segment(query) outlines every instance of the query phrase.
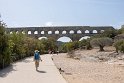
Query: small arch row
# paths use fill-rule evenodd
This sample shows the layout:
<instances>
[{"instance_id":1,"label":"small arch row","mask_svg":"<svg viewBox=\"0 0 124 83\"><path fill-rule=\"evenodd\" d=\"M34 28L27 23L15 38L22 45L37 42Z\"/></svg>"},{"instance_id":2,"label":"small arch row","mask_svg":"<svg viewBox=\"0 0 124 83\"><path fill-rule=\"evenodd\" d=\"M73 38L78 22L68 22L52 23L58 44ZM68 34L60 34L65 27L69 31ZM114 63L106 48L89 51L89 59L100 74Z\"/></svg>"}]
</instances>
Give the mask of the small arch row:
<instances>
[{"instance_id":1,"label":"small arch row","mask_svg":"<svg viewBox=\"0 0 124 83\"><path fill-rule=\"evenodd\" d=\"M104 31L105 30L101 30L99 33L97 30L88 31L90 30L80 31L82 30L73 31L75 30L70 30L69 32L65 30L60 33L60 31L59 30L53 31L32 31L28 30L30 31L18 31L17 30L16 33L29 34L27 35L36 34L83 34L83 33L87 34L91 33L89 34L94 33L92 34L103 33ZM9 33L12 34L14 32L15 32L15 31L10 31Z\"/></svg>"}]
</instances>

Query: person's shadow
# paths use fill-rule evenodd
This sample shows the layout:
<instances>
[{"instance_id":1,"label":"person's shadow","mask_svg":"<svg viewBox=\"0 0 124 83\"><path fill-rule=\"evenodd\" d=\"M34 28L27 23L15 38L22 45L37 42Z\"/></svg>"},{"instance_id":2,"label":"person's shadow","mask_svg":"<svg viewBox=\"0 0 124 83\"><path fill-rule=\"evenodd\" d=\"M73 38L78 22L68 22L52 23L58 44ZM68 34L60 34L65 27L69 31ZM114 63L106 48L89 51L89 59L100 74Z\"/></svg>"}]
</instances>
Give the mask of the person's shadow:
<instances>
[{"instance_id":1,"label":"person's shadow","mask_svg":"<svg viewBox=\"0 0 124 83\"><path fill-rule=\"evenodd\" d=\"M46 71L36 70L37 72L42 73L46 73Z\"/></svg>"}]
</instances>

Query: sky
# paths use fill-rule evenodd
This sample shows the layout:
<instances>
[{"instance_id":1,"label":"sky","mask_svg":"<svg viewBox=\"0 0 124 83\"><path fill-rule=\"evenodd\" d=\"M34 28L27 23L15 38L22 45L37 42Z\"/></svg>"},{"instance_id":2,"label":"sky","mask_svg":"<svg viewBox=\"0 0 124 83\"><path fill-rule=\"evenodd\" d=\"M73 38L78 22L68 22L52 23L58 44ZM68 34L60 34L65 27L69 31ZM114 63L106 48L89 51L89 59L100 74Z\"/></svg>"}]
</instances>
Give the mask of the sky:
<instances>
[{"instance_id":1,"label":"sky","mask_svg":"<svg viewBox=\"0 0 124 83\"><path fill-rule=\"evenodd\" d=\"M123 23L124 25L124 9L123 11L124 5L124 0L0 0L0 9L1 19L6 23L8 27L19 27L44 26L74 26L72 25L79 26L112 26L115 28L120 28Z\"/></svg>"}]
</instances>

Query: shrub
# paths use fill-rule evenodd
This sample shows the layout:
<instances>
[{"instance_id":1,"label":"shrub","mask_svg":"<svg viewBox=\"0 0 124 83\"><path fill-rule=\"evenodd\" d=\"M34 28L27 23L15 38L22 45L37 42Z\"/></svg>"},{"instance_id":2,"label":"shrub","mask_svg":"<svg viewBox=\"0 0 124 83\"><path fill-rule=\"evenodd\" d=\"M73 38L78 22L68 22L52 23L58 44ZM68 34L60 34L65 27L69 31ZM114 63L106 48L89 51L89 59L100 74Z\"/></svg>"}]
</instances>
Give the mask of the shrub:
<instances>
[{"instance_id":1,"label":"shrub","mask_svg":"<svg viewBox=\"0 0 124 83\"><path fill-rule=\"evenodd\" d=\"M0 26L0 68L3 68L9 65L10 63L10 54L9 49L8 38L6 34L5 33L5 27L1 25Z\"/></svg>"},{"instance_id":2,"label":"shrub","mask_svg":"<svg viewBox=\"0 0 124 83\"><path fill-rule=\"evenodd\" d=\"M117 54L118 52L119 51L124 53L124 40L119 40L117 41L113 44L116 49Z\"/></svg>"},{"instance_id":3,"label":"shrub","mask_svg":"<svg viewBox=\"0 0 124 83\"><path fill-rule=\"evenodd\" d=\"M67 55L69 58L74 58L75 56L75 52L76 51L72 50L68 52Z\"/></svg>"},{"instance_id":4,"label":"shrub","mask_svg":"<svg viewBox=\"0 0 124 83\"><path fill-rule=\"evenodd\" d=\"M86 50L92 49L92 47L90 43L90 39L84 39L79 42L79 47L82 49L88 49Z\"/></svg>"},{"instance_id":5,"label":"shrub","mask_svg":"<svg viewBox=\"0 0 124 83\"><path fill-rule=\"evenodd\" d=\"M124 32L124 27L122 25L121 29L118 30L118 34L123 34Z\"/></svg>"}]
</instances>

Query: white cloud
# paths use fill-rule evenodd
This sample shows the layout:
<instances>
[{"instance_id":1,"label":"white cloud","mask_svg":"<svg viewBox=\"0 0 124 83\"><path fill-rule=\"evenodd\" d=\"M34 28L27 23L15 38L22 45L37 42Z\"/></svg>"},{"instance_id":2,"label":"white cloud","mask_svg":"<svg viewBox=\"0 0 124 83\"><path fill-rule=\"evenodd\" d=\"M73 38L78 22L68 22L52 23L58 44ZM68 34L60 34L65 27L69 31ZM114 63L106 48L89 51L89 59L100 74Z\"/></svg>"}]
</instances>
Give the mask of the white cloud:
<instances>
[{"instance_id":1,"label":"white cloud","mask_svg":"<svg viewBox=\"0 0 124 83\"><path fill-rule=\"evenodd\" d=\"M53 22L47 22L46 21L45 26L53 26Z\"/></svg>"},{"instance_id":2,"label":"white cloud","mask_svg":"<svg viewBox=\"0 0 124 83\"><path fill-rule=\"evenodd\" d=\"M116 24L110 24L110 26L112 26L116 29L120 29L123 24L124 26L124 22L120 22Z\"/></svg>"}]
</instances>

